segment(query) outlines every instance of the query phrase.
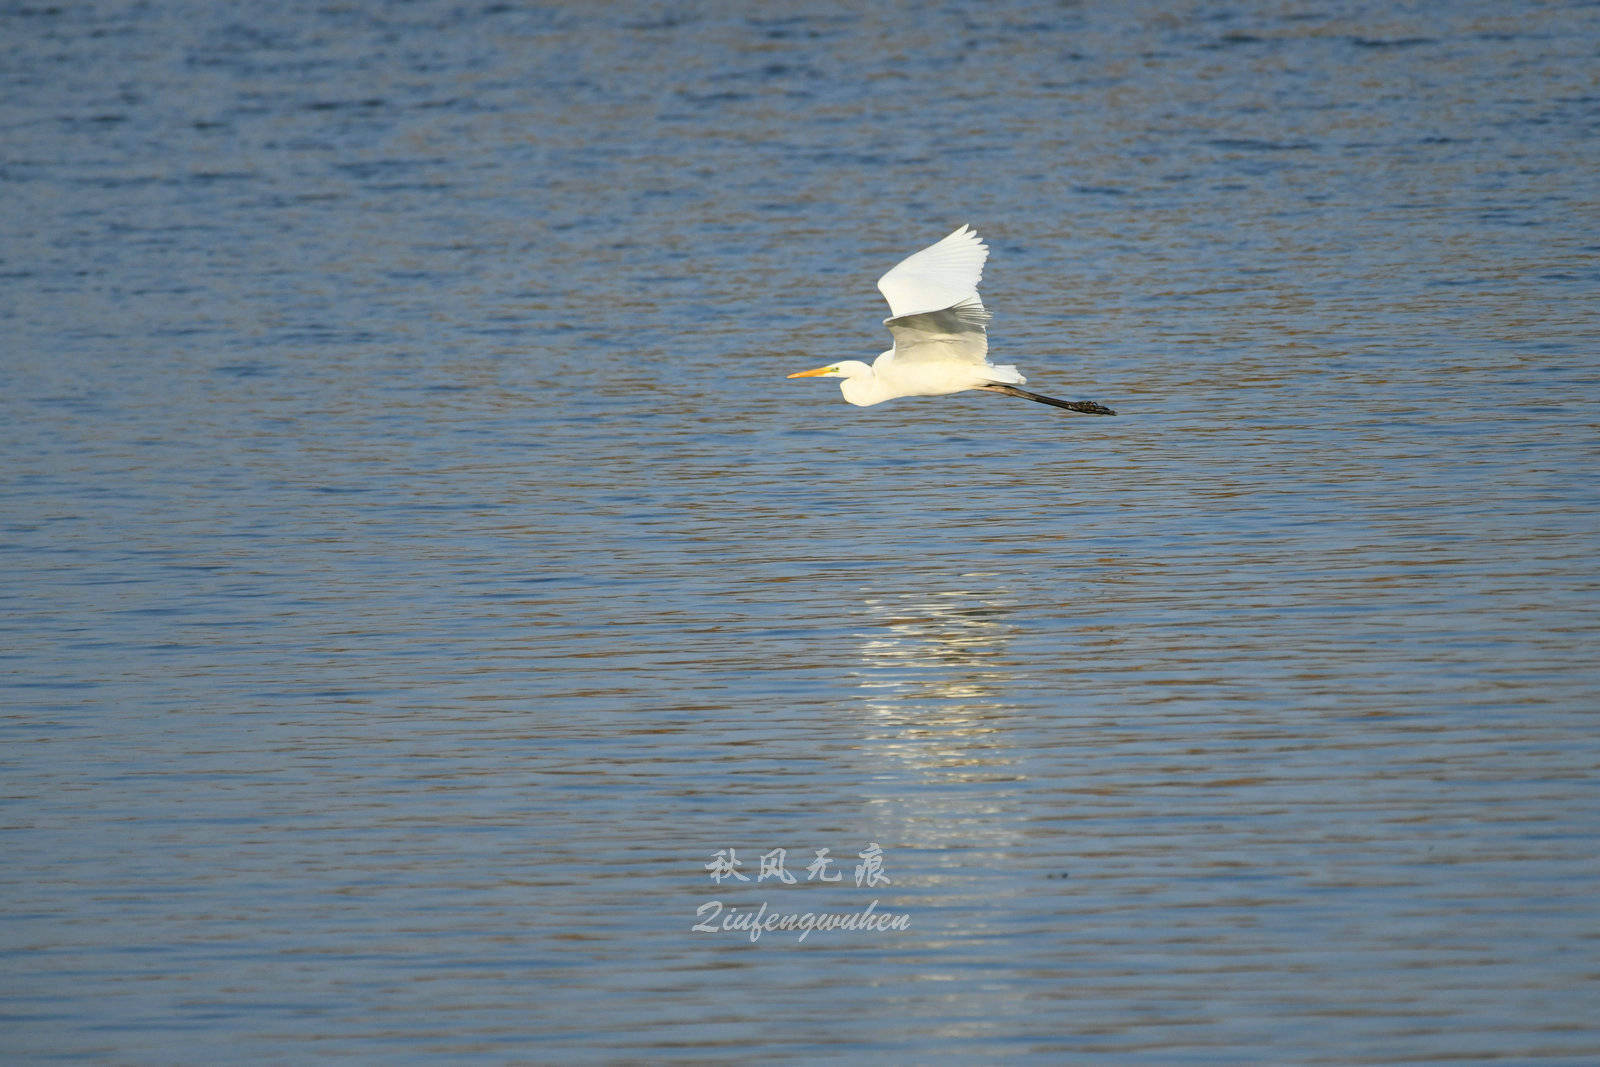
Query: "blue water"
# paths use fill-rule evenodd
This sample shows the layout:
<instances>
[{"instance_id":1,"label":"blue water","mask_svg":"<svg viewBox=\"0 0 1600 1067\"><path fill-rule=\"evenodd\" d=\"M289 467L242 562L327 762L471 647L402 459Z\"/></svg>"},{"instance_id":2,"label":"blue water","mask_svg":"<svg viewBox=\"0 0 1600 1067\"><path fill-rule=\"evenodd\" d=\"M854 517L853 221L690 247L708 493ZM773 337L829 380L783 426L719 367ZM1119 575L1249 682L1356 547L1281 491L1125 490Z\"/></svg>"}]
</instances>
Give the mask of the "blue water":
<instances>
[{"instance_id":1,"label":"blue water","mask_svg":"<svg viewBox=\"0 0 1600 1067\"><path fill-rule=\"evenodd\" d=\"M1588 4L1066 5L1012 2L855 10L848 5L108 4L0 8L0 1013L0 1050L9 1062L866 1060L1199 1063L1595 1062L1600 768L1600 436L1591 402L1600 368L1600 9ZM989 394L848 407L833 385L783 375L888 347L877 275L964 222L988 239L992 352L1046 394L1109 403L1118 418L1084 418ZM732 914L903 914L902 930L692 931L707 901ZM876 842L889 883L856 886L853 871ZM732 848L748 880L713 881L705 865ZM795 884L757 874L779 848ZM806 875L821 848L841 882Z\"/></svg>"}]
</instances>

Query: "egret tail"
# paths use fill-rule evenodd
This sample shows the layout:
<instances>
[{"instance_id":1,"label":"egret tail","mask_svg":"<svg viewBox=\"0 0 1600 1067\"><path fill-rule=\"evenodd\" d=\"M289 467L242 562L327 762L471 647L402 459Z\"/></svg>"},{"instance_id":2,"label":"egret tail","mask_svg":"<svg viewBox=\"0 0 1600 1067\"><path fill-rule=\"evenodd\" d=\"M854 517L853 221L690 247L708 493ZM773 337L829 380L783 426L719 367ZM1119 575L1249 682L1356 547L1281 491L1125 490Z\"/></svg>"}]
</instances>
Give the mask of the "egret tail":
<instances>
[{"instance_id":1,"label":"egret tail","mask_svg":"<svg viewBox=\"0 0 1600 1067\"><path fill-rule=\"evenodd\" d=\"M1086 401L1068 401L1057 399L1005 384L992 383L978 387L983 389L1081 413L1099 415L1116 415L1115 410L1097 403Z\"/></svg>"}]
</instances>

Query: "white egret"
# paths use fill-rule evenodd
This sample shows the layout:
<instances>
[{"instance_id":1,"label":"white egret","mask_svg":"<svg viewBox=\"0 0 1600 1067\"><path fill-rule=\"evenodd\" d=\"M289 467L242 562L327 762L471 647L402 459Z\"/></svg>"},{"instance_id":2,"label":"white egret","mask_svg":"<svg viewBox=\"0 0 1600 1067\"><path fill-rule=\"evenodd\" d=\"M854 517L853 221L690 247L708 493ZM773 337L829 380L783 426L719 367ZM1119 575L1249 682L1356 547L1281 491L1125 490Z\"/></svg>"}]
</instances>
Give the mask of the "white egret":
<instances>
[{"instance_id":1,"label":"white egret","mask_svg":"<svg viewBox=\"0 0 1600 1067\"><path fill-rule=\"evenodd\" d=\"M901 396L936 396L977 389L1004 394L1086 414L1115 415L1114 410L1094 402L1061 400L1017 388L1028 380L1014 366L989 364L986 325L990 316L977 291L989 248L971 227L964 225L943 239L905 259L881 277L877 284L888 303L892 316L884 321L894 338L894 348L879 355L872 365L852 359L788 375L792 378L810 377L839 378L844 399L855 406L868 406Z\"/></svg>"}]
</instances>

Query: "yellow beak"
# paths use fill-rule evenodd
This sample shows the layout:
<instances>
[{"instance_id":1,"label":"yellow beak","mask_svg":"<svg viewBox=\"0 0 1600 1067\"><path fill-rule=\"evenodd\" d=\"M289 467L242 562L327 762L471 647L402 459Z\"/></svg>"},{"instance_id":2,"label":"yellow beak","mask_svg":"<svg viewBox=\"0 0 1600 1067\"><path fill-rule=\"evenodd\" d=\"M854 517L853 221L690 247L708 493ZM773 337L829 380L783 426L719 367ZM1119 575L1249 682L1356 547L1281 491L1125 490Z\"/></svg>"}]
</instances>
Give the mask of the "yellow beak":
<instances>
[{"instance_id":1,"label":"yellow beak","mask_svg":"<svg viewBox=\"0 0 1600 1067\"><path fill-rule=\"evenodd\" d=\"M835 365L829 365L819 368L790 374L786 376L791 379L796 378L813 377L825 375L836 370Z\"/></svg>"}]
</instances>

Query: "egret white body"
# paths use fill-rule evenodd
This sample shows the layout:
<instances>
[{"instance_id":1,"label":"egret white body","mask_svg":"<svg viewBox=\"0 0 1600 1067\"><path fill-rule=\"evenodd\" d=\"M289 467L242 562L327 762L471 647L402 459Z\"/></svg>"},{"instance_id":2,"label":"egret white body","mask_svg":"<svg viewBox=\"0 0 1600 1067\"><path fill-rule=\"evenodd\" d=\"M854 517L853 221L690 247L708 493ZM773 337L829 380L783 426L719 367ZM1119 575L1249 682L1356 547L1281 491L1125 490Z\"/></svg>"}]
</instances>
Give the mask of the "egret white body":
<instances>
[{"instance_id":1,"label":"egret white body","mask_svg":"<svg viewBox=\"0 0 1600 1067\"><path fill-rule=\"evenodd\" d=\"M895 344L872 363L848 360L788 376L839 378L844 399L856 406L868 406L901 396L935 396L979 389L1015 396L1082 413L1112 415L1113 410L1091 402L1064 401L1016 388L1027 381L1015 366L989 363L986 326L990 316L977 291L989 248L969 226L963 226L939 242L906 258L880 278L877 285L890 306L891 316L885 320Z\"/></svg>"}]
</instances>

